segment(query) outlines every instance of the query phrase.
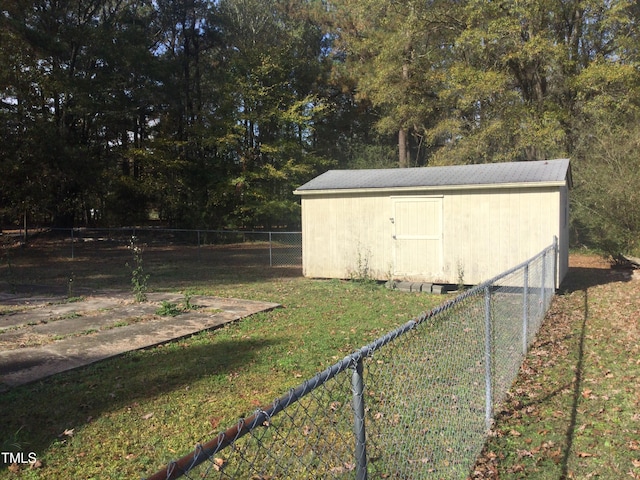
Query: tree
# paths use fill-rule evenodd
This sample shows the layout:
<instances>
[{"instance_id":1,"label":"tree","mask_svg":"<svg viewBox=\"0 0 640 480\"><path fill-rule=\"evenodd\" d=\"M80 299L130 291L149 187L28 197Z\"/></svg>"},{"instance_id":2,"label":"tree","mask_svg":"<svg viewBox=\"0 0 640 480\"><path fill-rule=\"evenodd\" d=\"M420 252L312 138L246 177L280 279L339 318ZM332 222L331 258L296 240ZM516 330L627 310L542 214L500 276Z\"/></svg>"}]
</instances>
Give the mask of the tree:
<instances>
[{"instance_id":1,"label":"tree","mask_svg":"<svg viewBox=\"0 0 640 480\"><path fill-rule=\"evenodd\" d=\"M230 159L235 165L235 174L227 179L233 190L234 205L226 223L237 226L251 225L269 227L285 224L294 225L299 224L299 206L292 193L297 186L316 174L327 162L314 151L315 124L323 117L326 105L317 85L325 68L322 57L323 32L303 11L297 10L292 3L261 0L228 0L220 2L227 45L227 68L230 83L226 94L234 100L234 113L227 130L228 147L233 149Z\"/></svg>"},{"instance_id":2,"label":"tree","mask_svg":"<svg viewBox=\"0 0 640 480\"><path fill-rule=\"evenodd\" d=\"M626 0L603 3L594 1L565 0L485 2L475 1L466 2L456 23L460 26L452 53L455 59L449 68L449 79L438 94L446 105L442 110L447 113L426 133L431 143L441 146L433 161L437 163L462 163L513 160L531 160L571 155L581 133L575 120L581 115L580 97L584 94L584 84L580 79L583 72L604 59L611 64L618 64L634 50L629 39L637 37L637 6Z\"/></svg>"},{"instance_id":3,"label":"tree","mask_svg":"<svg viewBox=\"0 0 640 480\"><path fill-rule=\"evenodd\" d=\"M105 165L112 157L113 148L122 137L122 130L116 124L139 114L129 101L140 89L129 67L140 63L127 57L123 61L122 52L128 50L145 54L146 43L132 33L146 23L141 15L148 11L145 1L120 1L85 0L78 2L8 2L0 19L5 36L11 39L12 50L2 58L4 71L13 73L3 79L3 104L11 106L4 111L8 119L3 136L15 147L10 151L11 163L18 166L3 173L20 175L21 179L8 200L14 208L27 208L58 225L70 226L78 216L86 221L88 209L98 206Z\"/></svg>"},{"instance_id":4,"label":"tree","mask_svg":"<svg viewBox=\"0 0 640 480\"><path fill-rule=\"evenodd\" d=\"M640 184L640 160L637 153L640 148L640 130L636 123L632 126L620 126L602 125L588 137L582 137L582 143L578 147L579 157L574 169L576 179L572 205L574 213L573 226L577 241L595 247L615 259L621 254L628 254L640 256L640 216L638 188Z\"/></svg>"},{"instance_id":5,"label":"tree","mask_svg":"<svg viewBox=\"0 0 640 480\"><path fill-rule=\"evenodd\" d=\"M449 18L448 10L453 7L447 2L419 2L411 0L392 2L339 0L332 3L333 7L328 13L329 23L335 36L336 47L344 52L347 68L355 73L357 79L356 98L359 102L369 102L376 110L378 117L376 128L382 135L397 134L398 164L402 168L425 160L423 133L436 116L439 104L437 94L443 82L452 40L451 31L444 20ZM416 159L410 158L412 150Z\"/></svg>"}]
</instances>

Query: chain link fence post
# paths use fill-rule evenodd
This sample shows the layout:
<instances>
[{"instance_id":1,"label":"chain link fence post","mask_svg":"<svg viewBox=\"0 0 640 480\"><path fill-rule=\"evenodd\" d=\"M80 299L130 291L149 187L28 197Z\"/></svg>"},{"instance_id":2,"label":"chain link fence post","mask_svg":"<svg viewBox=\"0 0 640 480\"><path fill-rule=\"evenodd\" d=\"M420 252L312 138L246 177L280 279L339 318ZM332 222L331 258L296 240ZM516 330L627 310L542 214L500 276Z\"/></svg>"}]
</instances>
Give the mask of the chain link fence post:
<instances>
[{"instance_id":1,"label":"chain link fence post","mask_svg":"<svg viewBox=\"0 0 640 480\"><path fill-rule=\"evenodd\" d=\"M557 286L558 265L559 248L558 241L558 237L554 235L553 240L553 282L552 284L554 288L554 293L558 285Z\"/></svg>"},{"instance_id":2,"label":"chain link fence post","mask_svg":"<svg viewBox=\"0 0 640 480\"><path fill-rule=\"evenodd\" d=\"M353 367L352 378L352 405L354 417L355 450L356 476L356 480L367 480L367 464L366 443L365 420L364 388L363 373L363 359L359 358Z\"/></svg>"},{"instance_id":3,"label":"chain link fence post","mask_svg":"<svg viewBox=\"0 0 640 480\"><path fill-rule=\"evenodd\" d=\"M493 401L492 384L492 341L491 308L491 286L489 285L484 288L484 298L485 336L485 421L486 429L489 430L491 426L492 418L492 405Z\"/></svg>"},{"instance_id":4,"label":"chain link fence post","mask_svg":"<svg viewBox=\"0 0 640 480\"><path fill-rule=\"evenodd\" d=\"M528 349L528 341L529 317L528 319L529 309L528 287L529 281L529 266L528 264L524 267L523 290L523 317L522 340L522 353L525 357Z\"/></svg>"},{"instance_id":5,"label":"chain link fence post","mask_svg":"<svg viewBox=\"0 0 640 480\"><path fill-rule=\"evenodd\" d=\"M545 250L542 256L541 273L541 296L542 310L546 309L546 294L547 282L546 275L547 251Z\"/></svg>"},{"instance_id":6,"label":"chain link fence post","mask_svg":"<svg viewBox=\"0 0 640 480\"><path fill-rule=\"evenodd\" d=\"M553 295L549 295L552 266L545 264L555 259L551 246L526 261L434 308L344 358L244 420L155 474L150 480L165 480L179 477L224 480L252 478L314 478L367 480L371 478L417 478L428 480L466 479L493 426L494 414L516 377L525 352L541 324ZM281 264L284 255L300 254L299 236L275 231L271 237L274 267ZM261 256L265 265L263 236Z\"/></svg>"}]
</instances>

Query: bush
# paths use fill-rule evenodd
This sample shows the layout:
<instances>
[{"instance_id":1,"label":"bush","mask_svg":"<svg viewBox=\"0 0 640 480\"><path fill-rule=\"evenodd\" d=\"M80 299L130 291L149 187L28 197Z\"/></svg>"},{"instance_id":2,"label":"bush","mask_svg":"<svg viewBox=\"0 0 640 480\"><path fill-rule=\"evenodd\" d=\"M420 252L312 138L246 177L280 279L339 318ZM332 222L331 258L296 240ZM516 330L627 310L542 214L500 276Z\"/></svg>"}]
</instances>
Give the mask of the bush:
<instances>
[{"instance_id":1,"label":"bush","mask_svg":"<svg viewBox=\"0 0 640 480\"><path fill-rule=\"evenodd\" d=\"M604 126L598 129L598 134L586 137L578 150L578 155L573 163L574 185L572 196L573 227L578 236L578 241L590 247L595 248L615 258L620 253L640 255L640 165L640 127L636 126L629 128Z\"/></svg>"}]
</instances>

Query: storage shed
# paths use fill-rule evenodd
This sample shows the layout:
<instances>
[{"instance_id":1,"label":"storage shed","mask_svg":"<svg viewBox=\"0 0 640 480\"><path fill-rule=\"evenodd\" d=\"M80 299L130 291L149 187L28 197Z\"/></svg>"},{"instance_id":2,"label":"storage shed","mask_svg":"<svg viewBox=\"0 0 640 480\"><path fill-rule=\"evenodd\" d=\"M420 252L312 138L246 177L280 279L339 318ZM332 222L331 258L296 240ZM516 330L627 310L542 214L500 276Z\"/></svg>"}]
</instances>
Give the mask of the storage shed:
<instances>
[{"instance_id":1,"label":"storage shed","mask_svg":"<svg viewBox=\"0 0 640 480\"><path fill-rule=\"evenodd\" d=\"M349 278L364 272L380 280L394 279L449 284L478 284L528 259L558 239L557 286L568 271L568 236L569 190L572 185L569 159L540 161L397 169L331 170L300 186L294 193L301 196L302 216L303 275L317 278Z\"/></svg>"}]
</instances>

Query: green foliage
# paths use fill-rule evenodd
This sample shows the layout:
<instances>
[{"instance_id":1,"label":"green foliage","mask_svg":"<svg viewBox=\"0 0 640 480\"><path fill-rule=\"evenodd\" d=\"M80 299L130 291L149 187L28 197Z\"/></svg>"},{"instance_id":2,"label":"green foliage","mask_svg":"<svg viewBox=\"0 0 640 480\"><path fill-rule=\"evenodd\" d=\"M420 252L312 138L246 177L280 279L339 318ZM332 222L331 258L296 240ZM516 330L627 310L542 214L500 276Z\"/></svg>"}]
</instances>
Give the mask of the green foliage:
<instances>
[{"instance_id":1,"label":"green foliage","mask_svg":"<svg viewBox=\"0 0 640 480\"><path fill-rule=\"evenodd\" d=\"M371 269L370 262L371 253L370 249L359 244L357 249L354 267L347 272L350 280L370 285L377 285L377 282Z\"/></svg>"},{"instance_id":2,"label":"green foliage","mask_svg":"<svg viewBox=\"0 0 640 480\"><path fill-rule=\"evenodd\" d=\"M161 307L158 308L155 313L161 316L176 316L190 311L199 308L198 306L191 303L192 294L185 293L181 305L172 302L166 301L162 301Z\"/></svg>"},{"instance_id":3,"label":"green foliage","mask_svg":"<svg viewBox=\"0 0 640 480\"><path fill-rule=\"evenodd\" d=\"M176 316L182 313L182 309L179 308L177 304L166 301L162 301L161 307L156 310L155 314L162 316Z\"/></svg>"},{"instance_id":4,"label":"green foliage","mask_svg":"<svg viewBox=\"0 0 640 480\"><path fill-rule=\"evenodd\" d=\"M143 265L143 247L138 242L137 237L132 236L130 240L129 248L132 254L133 264L126 263L131 272L131 284L133 293L137 302L145 302L147 299L148 284L149 274L145 273Z\"/></svg>"},{"instance_id":5,"label":"green foliage","mask_svg":"<svg viewBox=\"0 0 640 480\"><path fill-rule=\"evenodd\" d=\"M606 162L590 161L591 138L600 136L601 124L623 131L640 117L639 37L640 9L630 0L483 2L341 0L300 2L257 0L194 1L190 2L128 0L111 4L95 0L46 4L36 9L28 2L8 2L0 18L0 206L1 220L13 222L24 215L36 222L65 226L75 224L128 225L149 223L151 211L165 224L178 227L299 228L299 200L291 193L296 187L330 168L366 168L491 162L570 157L576 170L598 179L610 172ZM635 229L616 218L614 228L594 229L587 207L576 207L576 227L590 229L582 236L592 243L610 231L618 238Z\"/></svg>"},{"instance_id":6,"label":"green foliage","mask_svg":"<svg viewBox=\"0 0 640 480\"><path fill-rule=\"evenodd\" d=\"M0 451L7 452L26 451L28 448L29 442L22 439L26 436L22 433L23 427L19 427L15 432L10 435L6 435L2 440L0 444Z\"/></svg>"},{"instance_id":7,"label":"green foliage","mask_svg":"<svg viewBox=\"0 0 640 480\"><path fill-rule=\"evenodd\" d=\"M186 292L184 293L183 304L183 309L188 311L196 308L196 306L191 303L191 300L192 296L190 293Z\"/></svg>"},{"instance_id":8,"label":"green foliage","mask_svg":"<svg viewBox=\"0 0 640 480\"><path fill-rule=\"evenodd\" d=\"M640 255L640 217L638 187L640 183L640 158L638 154L640 147L640 129L636 126L630 127L601 126L595 135L584 140L579 149L581 155L574 169L575 183L572 207L575 212L574 228L578 231L578 241L594 247L615 258L620 254Z\"/></svg>"},{"instance_id":9,"label":"green foliage","mask_svg":"<svg viewBox=\"0 0 640 480\"><path fill-rule=\"evenodd\" d=\"M346 65L357 83L356 98L360 103L373 105L376 116L375 128L382 135L397 135L398 161L399 166L414 166L424 160L427 149L423 142L424 131L433 120L439 105L437 94L445 78L442 68L446 68L448 52L447 44L451 42L451 29L447 28L444 19L451 8L450 2L389 2L340 0L334 3L334 9L329 15L337 36L337 45L346 52Z\"/></svg>"}]
</instances>

